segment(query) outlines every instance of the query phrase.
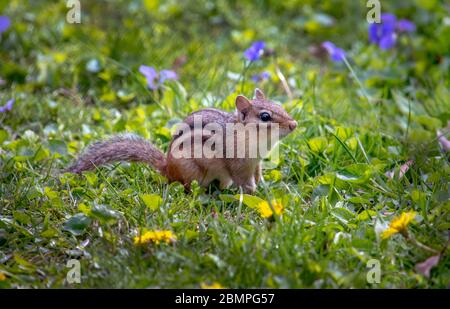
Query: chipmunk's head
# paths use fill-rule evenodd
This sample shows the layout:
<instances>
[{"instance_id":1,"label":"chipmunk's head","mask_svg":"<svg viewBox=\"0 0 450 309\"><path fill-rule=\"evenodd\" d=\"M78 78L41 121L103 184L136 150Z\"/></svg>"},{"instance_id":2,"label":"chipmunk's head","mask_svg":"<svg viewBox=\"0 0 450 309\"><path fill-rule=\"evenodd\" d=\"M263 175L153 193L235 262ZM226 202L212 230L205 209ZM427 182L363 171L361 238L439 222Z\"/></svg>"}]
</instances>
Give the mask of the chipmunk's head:
<instances>
[{"instance_id":1,"label":"chipmunk's head","mask_svg":"<svg viewBox=\"0 0 450 309\"><path fill-rule=\"evenodd\" d=\"M254 99L251 100L242 95L237 96L235 104L236 104L239 122L244 124L253 123L261 124L262 123L266 124L270 127L275 124L278 125L280 137L284 137L294 131L297 126L297 122L283 109L283 107L267 99L264 94L260 89L256 88L255 91Z\"/></svg>"}]
</instances>

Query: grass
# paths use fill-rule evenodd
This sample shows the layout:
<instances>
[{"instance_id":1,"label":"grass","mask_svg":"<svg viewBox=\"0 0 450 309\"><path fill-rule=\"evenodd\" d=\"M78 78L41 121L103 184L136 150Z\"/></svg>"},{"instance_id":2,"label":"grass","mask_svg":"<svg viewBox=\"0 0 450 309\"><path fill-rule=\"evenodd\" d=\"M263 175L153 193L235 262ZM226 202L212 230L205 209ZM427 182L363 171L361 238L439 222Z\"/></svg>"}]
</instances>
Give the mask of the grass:
<instances>
[{"instance_id":1,"label":"grass","mask_svg":"<svg viewBox=\"0 0 450 309\"><path fill-rule=\"evenodd\" d=\"M14 16L12 27L0 37L0 77L7 83L0 87L0 106L10 98L17 99L12 111L0 114L0 275L0 287L130 287L197 288L204 284L218 283L229 288L271 287L278 288L446 288L449 284L448 231L450 227L448 154L440 148L435 131L445 128L449 119L448 26L444 26L445 7L437 2L417 1L418 5L392 5L385 9L417 22L418 32L400 38L395 49L384 52L367 43L366 7L355 2L330 0L308 5L298 1L231 4L225 1L199 5L193 1L174 2L128 1L82 3L82 25L66 24L64 3L45 1L26 5L17 1L0 2L1 15ZM220 191L214 186L204 189L194 185L190 194L178 183L171 184L144 164L116 164L77 176L61 172L88 143L126 130L144 136L166 151L174 125L191 111L210 106L232 111L235 96L241 92L249 96L257 85L271 98L283 104L299 123L298 129L281 143L278 168L264 171L264 182L254 195L265 201L279 200L284 208L282 215L263 219L247 196L237 197L239 189ZM439 261L428 278L416 270L414 266L435 254L399 234L383 240L380 235L394 217L406 211L417 211L416 219L407 227L409 236L442 254ZM179 69L180 81L167 83L158 91L149 91L137 68L142 64L154 66L159 70L168 68L183 55L188 59ZM347 51L348 66L315 59L306 47L329 39ZM253 63L243 80L243 52L254 40L264 40L277 54ZM144 230L173 230L177 242L135 246L133 238ZM66 263L73 258L81 262L81 284L68 284ZM368 260L380 260L381 282L373 285L366 280ZM272 78L255 84L250 76L268 70ZM294 98L290 101L276 68L286 79ZM409 160L415 162L401 178L399 168ZM323 16L334 19L332 27L323 22ZM396 171L392 180L385 172Z\"/></svg>"}]
</instances>

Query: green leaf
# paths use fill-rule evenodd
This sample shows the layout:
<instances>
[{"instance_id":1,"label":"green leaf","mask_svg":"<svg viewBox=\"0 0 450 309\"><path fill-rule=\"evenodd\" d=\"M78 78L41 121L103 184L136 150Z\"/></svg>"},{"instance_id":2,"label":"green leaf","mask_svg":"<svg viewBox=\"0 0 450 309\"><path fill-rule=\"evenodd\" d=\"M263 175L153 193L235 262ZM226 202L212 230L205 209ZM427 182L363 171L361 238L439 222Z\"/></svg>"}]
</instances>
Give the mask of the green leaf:
<instances>
[{"instance_id":1,"label":"green leaf","mask_svg":"<svg viewBox=\"0 0 450 309\"><path fill-rule=\"evenodd\" d=\"M140 197L143 201L145 205L153 211L156 211L162 204L163 200L159 195L155 194L141 194Z\"/></svg>"},{"instance_id":2,"label":"green leaf","mask_svg":"<svg viewBox=\"0 0 450 309\"><path fill-rule=\"evenodd\" d=\"M18 146L17 153L18 155L14 157L14 160L17 161L25 161L29 159L34 156L35 153L33 149L30 147L24 144L19 144Z\"/></svg>"},{"instance_id":3,"label":"green leaf","mask_svg":"<svg viewBox=\"0 0 450 309\"><path fill-rule=\"evenodd\" d=\"M67 146L65 142L60 140L50 140L49 143L49 148L52 154L67 155Z\"/></svg>"},{"instance_id":4,"label":"green leaf","mask_svg":"<svg viewBox=\"0 0 450 309\"><path fill-rule=\"evenodd\" d=\"M54 229L51 228L46 230L40 233L41 237L48 238L52 238L58 234L58 231Z\"/></svg>"},{"instance_id":5,"label":"green leaf","mask_svg":"<svg viewBox=\"0 0 450 309\"><path fill-rule=\"evenodd\" d=\"M357 218L359 221L363 221L368 220L374 217L376 217L377 214L378 213L372 210L365 210L358 214Z\"/></svg>"},{"instance_id":6,"label":"green leaf","mask_svg":"<svg viewBox=\"0 0 450 309\"><path fill-rule=\"evenodd\" d=\"M369 180L371 173L370 167L366 164L354 164L348 166L344 169L336 173L336 177L341 180L346 182L357 183L364 183Z\"/></svg>"},{"instance_id":7,"label":"green leaf","mask_svg":"<svg viewBox=\"0 0 450 309\"><path fill-rule=\"evenodd\" d=\"M92 186L95 186L97 182L98 178L96 174L92 172L87 172L83 174L83 175L86 179L88 183Z\"/></svg>"},{"instance_id":8,"label":"green leaf","mask_svg":"<svg viewBox=\"0 0 450 309\"><path fill-rule=\"evenodd\" d=\"M282 178L282 173L279 171L275 169L271 171L270 172L268 176L268 179L272 180L276 182L280 181Z\"/></svg>"},{"instance_id":9,"label":"green leaf","mask_svg":"<svg viewBox=\"0 0 450 309\"><path fill-rule=\"evenodd\" d=\"M370 203L369 200L366 199L361 197L352 197L348 199L347 200L347 201L355 204L368 204Z\"/></svg>"},{"instance_id":10,"label":"green leaf","mask_svg":"<svg viewBox=\"0 0 450 309\"><path fill-rule=\"evenodd\" d=\"M314 188L313 190L311 199L314 200L318 197L327 196L330 192L330 185L321 184Z\"/></svg>"},{"instance_id":11,"label":"green leaf","mask_svg":"<svg viewBox=\"0 0 450 309\"><path fill-rule=\"evenodd\" d=\"M58 192L54 191L50 188L49 187L45 187L44 190L45 197L46 195L50 200L54 199L58 197Z\"/></svg>"},{"instance_id":12,"label":"green leaf","mask_svg":"<svg viewBox=\"0 0 450 309\"><path fill-rule=\"evenodd\" d=\"M199 232L192 230L188 230L185 232L185 236L188 241L189 241L198 237L199 236Z\"/></svg>"},{"instance_id":13,"label":"green leaf","mask_svg":"<svg viewBox=\"0 0 450 309\"><path fill-rule=\"evenodd\" d=\"M117 97L123 102L128 102L134 99L136 95L133 93L129 93L123 90L119 90L117 93Z\"/></svg>"},{"instance_id":14,"label":"green leaf","mask_svg":"<svg viewBox=\"0 0 450 309\"><path fill-rule=\"evenodd\" d=\"M158 11L159 4L159 0L143 0L144 6L146 10L150 13L154 13Z\"/></svg>"},{"instance_id":15,"label":"green leaf","mask_svg":"<svg viewBox=\"0 0 450 309\"><path fill-rule=\"evenodd\" d=\"M324 137L316 137L309 140L308 139L308 144L312 152L316 153L320 153L324 151L326 148L328 144L328 142L326 138Z\"/></svg>"},{"instance_id":16,"label":"green leaf","mask_svg":"<svg viewBox=\"0 0 450 309\"><path fill-rule=\"evenodd\" d=\"M242 196L242 200L243 204L251 208L257 208L258 204L262 202L264 202L264 200L256 196L251 195L247 194L243 194ZM222 194L223 195L219 195L220 199L226 202L229 202L240 201L241 195L239 194L234 195L230 195Z\"/></svg>"},{"instance_id":17,"label":"green leaf","mask_svg":"<svg viewBox=\"0 0 450 309\"><path fill-rule=\"evenodd\" d=\"M171 88L167 88L167 89L164 93L164 95L162 99L161 100L161 105L167 108L170 114L171 113L172 113L174 109L174 102L176 101L175 97L175 93Z\"/></svg>"},{"instance_id":18,"label":"green leaf","mask_svg":"<svg viewBox=\"0 0 450 309\"><path fill-rule=\"evenodd\" d=\"M40 161L45 159L49 157L50 153L50 151L48 149L44 148L40 148L36 153L34 157L35 162L36 161Z\"/></svg>"},{"instance_id":19,"label":"green leaf","mask_svg":"<svg viewBox=\"0 0 450 309\"><path fill-rule=\"evenodd\" d=\"M406 98L401 92L397 91L393 90L395 91L392 91L393 96L396 103L401 112L405 115L409 115L410 111L412 115L421 115L425 114L425 112L422 106L422 104L418 104L410 99Z\"/></svg>"},{"instance_id":20,"label":"green leaf","mask_svg":"<svg viewBox=\"0 0 450 309\"><path fill-rule=\"evenodd\" d=\"M14 211L13 214L14 219L18 222L22 224L23 224L27 225L31 223L31 217L24 212L22 211Z\"/></svg>"},{"instance_id":21,"label":"green leaf","mask_svg":"<svg viewBox=\"0 0 450 309\"><path fill-rule=\"evenodd\" d=\"M78 210L85 214L87 216L89 216L91 214L91 210L90 207L83 203L80 203L78 206Z\"/></svg>"},{"instance_id":22,"label":"green leaf","mask_svg":"<svg viewBox=\"0 0 450 309\"><path fill-rule=\"evenodd\" d=\"M236 200L235 196L234 195L226 194L220 194L219 197L222 201L227 202L235 202Z\"/></svg>"},{"instance_id":23,"label":"green leaf","mask_svg":"<svg viewBox=\"0 0 450 309\"><path fill-rule=\"evenodd\" d=\"M91 212L91 217L98 219L101 223L109 224L113 224L114 223L120 218L120 213L112 209L105 205L96 205L92 207Z\"/></svg>"},{"instance_id":24,"label":"green leaf","mask_svg":"<svg viewBox=\"0 0 450 309\"><path fill-rule=\"evenodd\" d=\"M35 266L31 263L24 259L24 258L17 254L14 254L14 259L17 264L21 266L22 266L22 268L27 270L31 270L35 269Z\"/></svg>"},{"instance_id":25,"label":"green leaf","mask_svg":"<svg viewBox=\"0 0 450 309\"><path fill-rule=\"evenodd\" d=\"M85 233L85 231L92 221L89 217L82 213L78 213L67 220L63 225L63 229L70 232L71 233L76 236L77 236L81 235Z\"/></svg>"},{"instance_id":26,"label":"green leaf","mask_svg":"<svg viewBox=\"0 0 450 309\"><path fill-rule=\"evenodd\" d=\"M263 202L264 202L264 200L256 196L251 195L247 194L243 194L243 203L247 206L251 208L257 208L260 203ZM233 197L235 197L238 202L240 200L240 196L241 195L237 194Z\"/></svg>"},{"instance_id":27,"label":"green leaf","mask_svg":"<svg viewBox=\"0 0 450 309\"><path fill-rule=\"evenodd\" d=\"M7 131L2 129L1 131L0 129L0 144L2 144L9 136L9 135Z\"/></svg>"},{"instance_id":28,"label":"green leaf","mask_svg":"<svg viewBox=\"0 0 450 309\"><path fill-rule=\"evenodd\" d=\"M413 117L413 121L415 121L421 124L429 130L431 131L435 131L440 128L441 128L442 125L440 119L432 117L425 115L421 115L419 116Z\"/></svg>"},{"instance_id":29,"label":"green leaf","mask_svg":"<svg viewBox=\"0 0 450 309\"><path fill-rule=\"evenodd\" d=\"M340 139L343 141L345 141L349 138L353 136L353 131L351 128L339 127L338 127L337 126L335 135Z\"/></svg>"},{"instance_id":30,"label":"green leaf","mask_svg":"<svg viewBox=\"0 0 450 309\"><path fill-rule=\"evenodd\" d=\"M332 214L336 217L344 221L346 222L354 218L354 213L351 211L343 207L336 207L332 210Z\"/></svg>"}]
</instances>

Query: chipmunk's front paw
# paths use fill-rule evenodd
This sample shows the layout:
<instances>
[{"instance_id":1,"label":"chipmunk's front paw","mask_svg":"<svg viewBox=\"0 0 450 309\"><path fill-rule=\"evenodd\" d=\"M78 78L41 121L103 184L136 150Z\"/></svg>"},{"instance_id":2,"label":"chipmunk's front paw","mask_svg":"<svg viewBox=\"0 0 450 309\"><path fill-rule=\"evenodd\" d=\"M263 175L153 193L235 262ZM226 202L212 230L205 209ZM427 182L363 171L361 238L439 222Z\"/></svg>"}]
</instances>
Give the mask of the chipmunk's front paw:
<instances>
[{"instance_id":1,"label":"chipmunk's front paw","mask_svg":"<svg viewBox=\"0 0 450 309\"><path fill-rule=\"evenodd\" d=\"M255 192L256 190L256 185L253 181L252 183L247 184L243 186L243 189L244 193L249 194L251 194Z\"/></svg>"},{"instance_id":2,"label":"chipmunk's front paw","mask_svg":"<svg viewBox=\"0 0 450 309\"><path fill-rule=\"evenodd\" d=\"M235 187L242 188L243 192L247 194L251 194L255 192L256 190L256 188L255 179L253 175L251 178L247 178L237 177L233 178L233 182Z\"/></svg>"}]
</instances>

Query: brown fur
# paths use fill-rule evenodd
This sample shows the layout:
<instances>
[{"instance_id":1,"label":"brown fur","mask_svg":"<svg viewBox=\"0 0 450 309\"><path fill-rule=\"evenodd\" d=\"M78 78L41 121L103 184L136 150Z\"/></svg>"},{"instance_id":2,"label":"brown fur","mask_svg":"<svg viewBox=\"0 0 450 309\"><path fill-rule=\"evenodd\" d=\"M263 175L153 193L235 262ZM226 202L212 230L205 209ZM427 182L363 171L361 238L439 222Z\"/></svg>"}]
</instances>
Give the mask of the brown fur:
<instances>
[{"instance_id":1,"label":"brown fur","mask_svg":"<svg viewBox=\"0 0 450 309\"><path fill-rule=\"evenodd\" d=\"M216 179L220 181L220 187L225 188L232 184L242 188L247 193L255 192L256 186L261 177L261 164L259 159L245 157L241 158L174 158L172 146L175 140L186 137L177 133L173 138L166 158L163 153L146 141L135 136L129 135L118 136L106 141L101 142L91 145L86 151L67 171L75 173L80 173L85 170L90 170L105 164L117 161L130 161L145 162L157 170L171 181L179 181L188 189L192 181L197 180L201 186L206 186ZM261 90L255 89L255 100L249 100L242 96L238 96L236 100L237 113L229 113L217 109L209 108L192 113L183 122L193 128L194 115L201 115L203 126L209 123L217 123L224 129L227 123L262 123L259 117L262 112L268 112L272 118L270 123L276 123L280 126L282 138L293 131L297 124L287 112L280 106L266 99ZM234 140L236 150L236 142L252 143L246 135L244 141ZM193 143L193 133L186 138L191 139L191 146Z\"/></svg>"},{"instance_id":2,"label":"brown fur","mask_svg":"<svg viewBox=\"0 0 450 309\"><path fill-rule=\"evenodd\" d=\"M148 164L164 175L166 174L166 159L164 154L147 141L135 135L129 134L124 135L119 135L105 141L95 143L89 146L73 165L66 169L67 172L80 173L83 171L95 169L97 167L110 163L118 161L126 161L143 162Z\"/></svg>"}]
</instances>

